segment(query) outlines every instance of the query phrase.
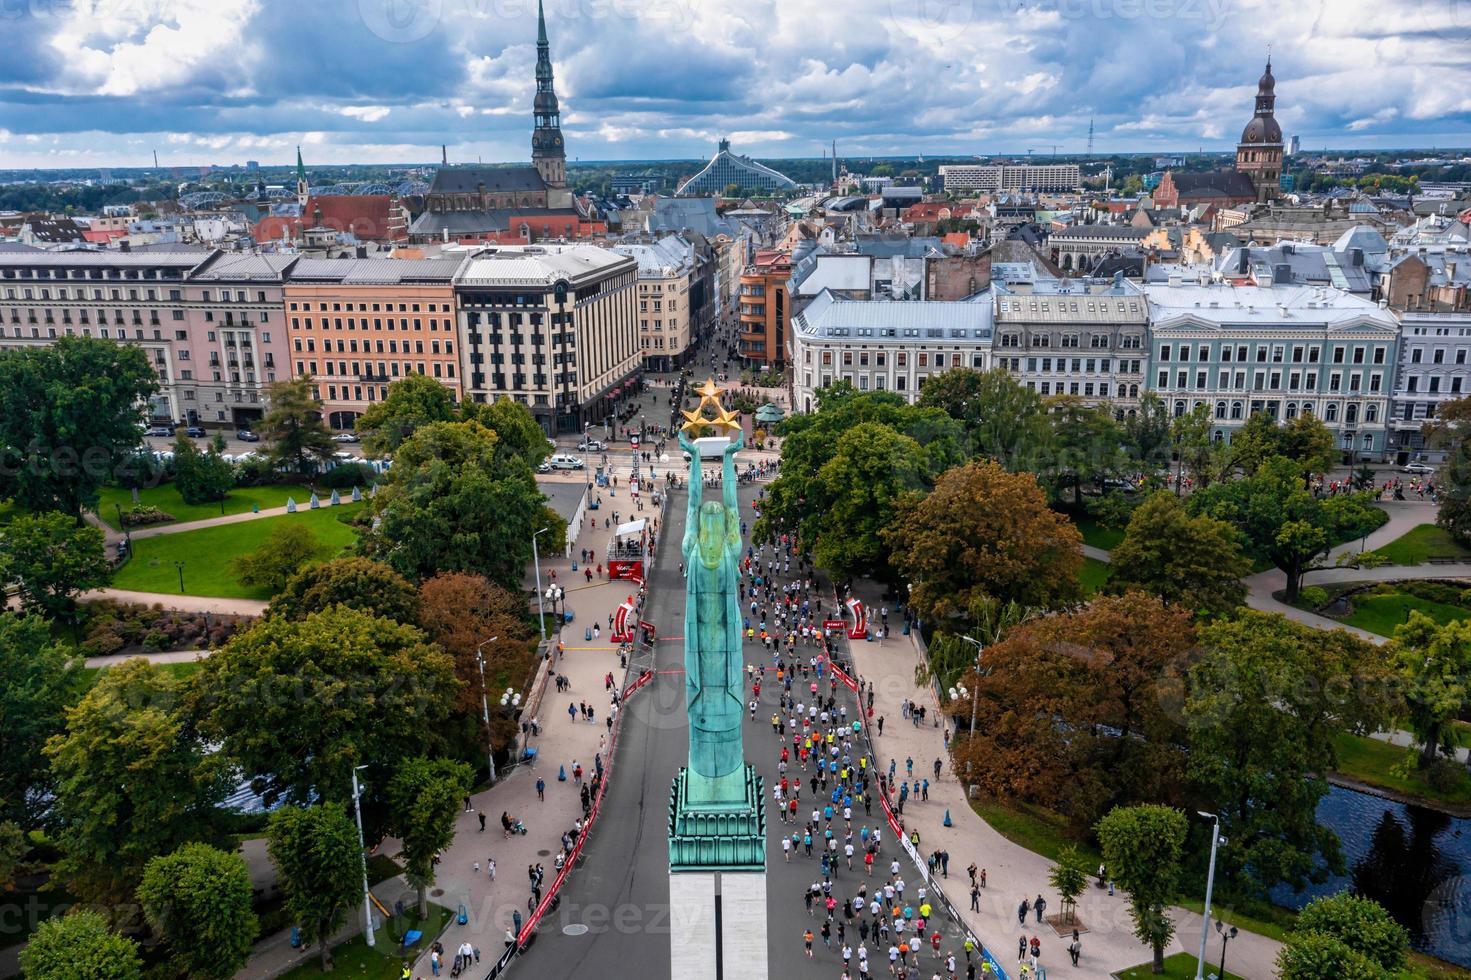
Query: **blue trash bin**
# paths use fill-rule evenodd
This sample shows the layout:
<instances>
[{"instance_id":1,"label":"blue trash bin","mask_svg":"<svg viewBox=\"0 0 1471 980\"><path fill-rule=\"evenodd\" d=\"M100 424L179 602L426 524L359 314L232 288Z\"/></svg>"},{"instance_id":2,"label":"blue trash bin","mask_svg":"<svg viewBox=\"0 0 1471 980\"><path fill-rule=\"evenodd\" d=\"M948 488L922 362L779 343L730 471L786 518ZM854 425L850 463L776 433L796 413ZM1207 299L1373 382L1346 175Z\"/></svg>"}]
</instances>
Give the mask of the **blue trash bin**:
<instances>
[{"instance_id":1,"label":"blue trash bin","mask_svg":"<svg viewBox=\"0 0 1471 980\"><path fill-rule=\"evenodd\" d=\"M592 632L590 627L585 628L585 642L590 642L592 638Z\"/></svg>"}]
</instances>

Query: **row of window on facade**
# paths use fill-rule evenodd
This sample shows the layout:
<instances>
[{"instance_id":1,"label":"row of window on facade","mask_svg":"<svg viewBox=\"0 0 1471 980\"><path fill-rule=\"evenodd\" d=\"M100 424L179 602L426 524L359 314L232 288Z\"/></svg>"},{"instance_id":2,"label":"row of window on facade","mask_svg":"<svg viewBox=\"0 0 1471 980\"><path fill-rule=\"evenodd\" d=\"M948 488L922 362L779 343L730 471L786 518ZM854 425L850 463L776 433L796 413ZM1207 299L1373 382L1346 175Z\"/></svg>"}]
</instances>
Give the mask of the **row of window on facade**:
<instances>
[{"instance_id":1,"label":"row of window on facade","mask_svg":"<svg viewBox=\"0 0 1471 980\"><path fill-rule=\"evenodd\" d=\"M430 303L424 304L416 303L397 303L395 308L395 303L343 303L335 301L330 304L324 301L316 303L317 312L411 312L415 313L424 312L452 312L450 303ZM313 308L312 303L304 301L289 301L288 308L292 311L310 312Z\"/></svg>"},{"instance_id":2,"label":"row of window on facade","mask_svg":"<svg viewBox=\"0 0 1471 980\"><path fill-rule=\"evenodd\" d=\"M1318 372L1290 372L1257 370L1251 373L1251 390L1282 390L1284 377L1288 391L1317 391ZM1248 372L1222 369L1218 374L1216 387L1224 389L1247 390ZM1190 371L1178 370L1174 373L1175 384L1171 386L1169 369L1161 368L1157 373L1157 387L1162 390L1190 388ZM1197 370L1194 375L1194 388L1199 391L1210 387L1210 370ZM1383 387L1383 374L1379 372L1368 373L1368 392L1379 393ZM1343 372L1333 372L1328 375L1328 392L1343 391ZM1364 372L1349 372L1347 390L1352 393L1360 392Z\"/></svg>"},{"instance_id":3,"label":"row of window on facade","mask_svg":"<svg viewBox=\"0 0 1471 980\"><path fill-rule=\"evenodd\" d=\"M90 298L84 288L77 288L74 292L63 286L55 290L55 299L84 301L88 300L120 302L124 300L124 291L117 289L92 289ZM233 295L227 290L219 290L218 299L213 298L210 290L203 290L196 301L204 303L252 303L243 289ZM5 299L41 300L45 301L53 298L50 288L33 289L29 288L16 289L8 288L5 292ZM145 289L141 298L137 289L127 289L126 300L132 302L156 302L160 299L155 289ZM170 289L167 296L168 302L186 302L190 300L181 289ZM265 292L259 290L254 302L262 304L275 301L268 301Z\"/></svg>"},{"instance_id":4,"label":"row of window on facade","mask_svg":"<svg viewBox=\"0 0 1471 980\"><path fill-rule=\"evenodd\" d=\"M1113 342L1112 336L1108 334L1087 334L1087 345L1089 349L1110 349ZM1123 334L1118 337L1118 347L1125 350L1142 349L1143 334ZM1013 349L1023 347L1023 335L1014 333L1004 333L999 335L1000 347ZM1065 349L1080 349L1083 345L1083 334L1061 334L1058 345ZM1037 348L1046 348L1051 346L1051 334L1039 333L1031 336L1029 346Z\"/></svg>"},{"instance_id":5,"label":"row of window on facade","mask_svg":"<svg viewBox=\"0 0 1471 980\"><path fill-rule=\"evenodd\" d=\"M362 343L362 353L400 353L399 342L395 339L388 339L386 352L383 338L375 341L364 339ZM295 352L316 352L316 337L293 337L293 343ZM430 341L430 353L452 355L454 351L454 342L450 340L441 341L436 339ZM359 343L357 339L344 340L338 337L335 350L339 353L359 353ZM402 353L425 354L425 344L424 340L415 340L411 351L409 339L402 342ZM329 352L333 351L333 338L322 338L322 351Z\"/></svg>"},{"instance_id":6,"label":"row of window on facade","mask_svg":"<svg viewBox=\"0 0 1471 980\"><path fill-rule=\"evenodd\" d=\"M1254 346L1256 363L1283 363L1287 354L1287 346L1282 344L1259 344ZM1177 354L1176 360L1182 362L1192 361L1192 345L1182 344L1175 348L1170 344L1160 344L1157 359L1162 362L1172 361L1172 353ZM1319 363L1320 346L1294 345L1291 349L1291 363L1299 363ZM1220 361L1229 363L1234 361L1240 363L1246 363L1250 360L1248 346L1224 344L1220 349ZM1332 350L1331 363L1343 364L1348 355L1345 346L1335 345ZM1372 349L1372 364L1385 364L1387 347L1375 345ZM1367 355L1365 346L1353 346L1351 364L1364 364ZM1200 344L1195 359L1200 362L1211 361L1211 344Z\"/></svg>"},{"instance_id":7,"label":"row of window on facade","mask_svg":"<svg viewBox=\"0 0 1471 980\"><path fill-rule=\"evenodd\" d=\"M319 329L344 330L344 317L328 318L324 317L320 319ZM432 332L440 330L451 331L455 329L453 321L430 318L428 322L428 329ZM314 328L313 318L309 317L302 318L291 317L292 330L310 330ZM388 331L395 331L395 318L373 318L371 330L382 331L386 322ZM400 318L397 321L397 331L406 332L410 330L410 318ZM358 318L346 317L346 329L350 331L358 329ZM412 318L412 330L417 332L424 329L422 318ZM361 321L361 330L371 329L365 316Z\"/></svg>"},{"instance_id":8,"label":"row of window on facade","mask_svg":"<svg viewBox=\"0 0 1471 980\"><path fill-rule=\"evenodd\" d=\"M1216 420L1244 421L1248 413L1247 402L1218 400L1214 406L1214 416ZM1265 412L1272 418L1277 419L1282 403L1276 400L1254 400L1250 402L1249 414ZM1285 405L1285 418L1292 419L1299 414L1314 415L1313 403L1288 401ZM1352 427L1360 422L1360 405L1348 402L1342 409L1343 423ZM1340 407L1338 402L1328 402L1322 411L1325 423L1339 423ZM1363 406L1363 424L1377 424L1379 420L1379 407L1375 402ZM1174 404L1174 415L1179 416L1185 413L1185 400L1177 400Z\"/></svg>"}]
</instances>

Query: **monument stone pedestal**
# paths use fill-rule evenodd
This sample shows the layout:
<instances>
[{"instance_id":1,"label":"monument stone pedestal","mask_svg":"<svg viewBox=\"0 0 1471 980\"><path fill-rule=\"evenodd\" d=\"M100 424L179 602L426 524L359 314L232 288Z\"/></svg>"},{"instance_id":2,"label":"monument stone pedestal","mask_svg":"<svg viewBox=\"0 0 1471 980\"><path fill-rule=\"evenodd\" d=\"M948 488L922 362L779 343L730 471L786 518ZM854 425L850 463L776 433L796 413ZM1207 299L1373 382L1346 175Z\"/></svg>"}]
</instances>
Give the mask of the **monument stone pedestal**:
<instances>
[{"instance_id":1,"label":"monument stone pedestal","mask_svg":"<svg viewBox=\"0 0 1471 980\"><path fill-rule=\"evenodd\" d=\"M669 823L672 976L685 980L768 980L765 844L765 812L762 806L761 779L750 765L743 765L743 798L725 801L698 801L690 799L689 770L681 769L672 784Z\"/></svg>"}]
</instances>

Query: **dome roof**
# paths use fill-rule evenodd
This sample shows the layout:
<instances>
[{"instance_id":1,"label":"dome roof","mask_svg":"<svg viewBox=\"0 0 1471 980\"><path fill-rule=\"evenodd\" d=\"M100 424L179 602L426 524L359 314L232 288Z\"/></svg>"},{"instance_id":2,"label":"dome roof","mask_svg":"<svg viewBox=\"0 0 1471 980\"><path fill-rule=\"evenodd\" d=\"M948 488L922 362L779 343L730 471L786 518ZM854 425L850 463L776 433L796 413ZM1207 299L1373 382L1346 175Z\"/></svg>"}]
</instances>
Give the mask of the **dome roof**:
<instances>
[{"instance_id":1,"label":"dome roof","mask_svg":"<svg viewBox=\"0 0 1471 980\"><path fill-rule=\"evenodd\" d=\"M1272 74L1270 60L1266 66L1264 73L1260 78L1258 84L1259 94L1273 94L1275 87L1275 80Z\"/></svg>"},{"instance_id":2,"label":"dome roof","mask_svg":"<svg viewBox=\"0 0 1471 980\"><path fill-rule=\"evenodd\" d=\"M1281 143L1283 139L1281 129L1274 117L1258 115L1251 120L1242 132L1241 143L1246 144L1255 144L1266 143L1270 144Z\"/></svg>"}]
</instances>

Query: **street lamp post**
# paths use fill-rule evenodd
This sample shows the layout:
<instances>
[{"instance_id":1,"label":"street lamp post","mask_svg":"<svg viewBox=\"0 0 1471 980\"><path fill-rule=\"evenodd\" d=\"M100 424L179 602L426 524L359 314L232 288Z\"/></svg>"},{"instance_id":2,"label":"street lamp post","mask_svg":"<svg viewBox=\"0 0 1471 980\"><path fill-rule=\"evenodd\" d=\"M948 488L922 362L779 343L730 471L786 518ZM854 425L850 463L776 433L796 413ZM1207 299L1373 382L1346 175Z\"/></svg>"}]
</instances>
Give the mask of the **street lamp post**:
<instances>
[{"instance_id":1,"label":"street lamp post","mask_svg":"<svg viewBox=\"0 0 1471 980\"><path fill-rule=\"evenodd\" d=\"M539 553L537 545L537 537L548 529L544 527L533 534L532 540L538 607L541 640L545 642L547 637L544 619L544 613L541 581L539 567Z\"/></svg>"},{"instance_id":2,"label":"street lamp post","mask_svg":"<svg viewBox=\"0 0 1471 980\"><path fill-rule=\"evenodd\" d=\"M362 868L364 900L365 930L365 942L370 947L374 946L375 940L372 919L372 905L367 872L365 843L363 835L360 801L361 793L357 777L358 770L367 769L367 765L352 768L352 776L353 797L360 850L360 860Z\"/></svg>"},{"instance_id":3,"label":"street lamp post","mask_svg":"<svg viewBox=\"0 0 1471 980\"><path fill-rule=\"evenodd\" d=\"M1234 926L1226 927L1222 921L1217 919L1215 926L1218 933L1222 939L1222 947L1219 971L1219 980L1225 980L1226 975L1224 967L1227 945L1229 941L1237 936L1239 930Z\"/></svg>"},{"instance_id":4,"label":"street lamp post","mask_svg":"<svg viewBox=\"0 0 1471 980\"><path fill-rule=\"evenodd\" d=\"M979 695L978 687L972 691L972 707L969 731L969 735L973 737L975 733ZM960 639L973 645L977 648L976 667L979 682L981 663L984 647L980 641L968 636L960 635Z\"/></svg>"},{"instance_id":5,"label":"street lamp post","mask_svg":"<svg viewBox=\"0 0 1471 980\"><path fill-rule=\"evenodd\" d=\"M1203 915L1202 931L1195 980L1203 980L1203 974L1211 912L1211 905L1216 858L1218 845L1225 841L1219 834L1219 815L1202 811L1197 811L1199 815L1212 820L1212 838L1207 885Z\"/></svg>"},{"instance_id":6,"label":"street lamp post","mask_svg":"<svg viewBox=\"0 0 1471 980\"><path fill-rule=\"evenodd\" d=\"M179 582L179 589L181 594L185 593L185 589L183 573L185 562L181 560L175 562L176 568L178 572Z\"/></svg>"},{"instance_id":7,"label":"street lamp post","mask_svg":"<svg viewBox=\"0 0 1471 980\"><path fill-rule=\"evenodd\" d=\"M498 636L487 639L476 647L476 658L482 690L482 707L483 719L487 732L487 755L489 783L493 786L497 778L493 754L493 743L488 711L488 701L486 691L483 655L483 647L498 640Z\"/></svg>"}]
</instances>

